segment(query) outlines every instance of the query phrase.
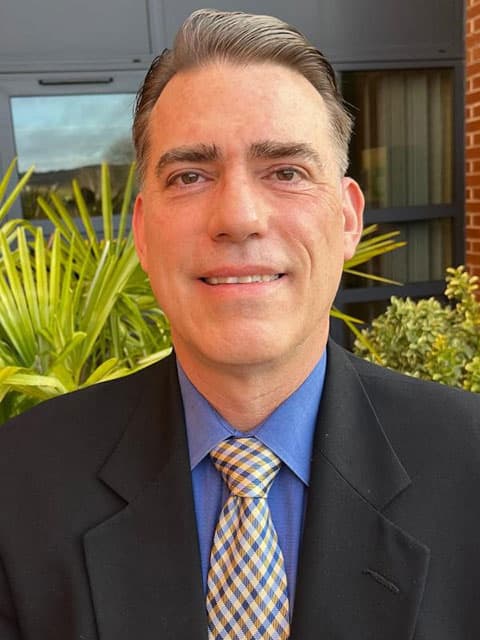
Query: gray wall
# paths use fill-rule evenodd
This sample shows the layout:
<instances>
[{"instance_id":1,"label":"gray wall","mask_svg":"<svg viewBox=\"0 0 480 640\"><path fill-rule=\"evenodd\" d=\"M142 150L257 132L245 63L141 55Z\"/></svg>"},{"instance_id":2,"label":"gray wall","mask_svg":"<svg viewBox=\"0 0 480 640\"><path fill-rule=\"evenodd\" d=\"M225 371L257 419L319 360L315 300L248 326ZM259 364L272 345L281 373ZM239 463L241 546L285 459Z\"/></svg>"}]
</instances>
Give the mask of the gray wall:
<instances>
[{"instance_id":1,"label":"gray wall","mask_svg":"<svg viewBox=\"0 0 480 640\"><path fill-rule=\"evenodd\" d=\"M200 5L193 0L61 0L0 0L0 73L89 69L126 69L146 66L154 54L171 44L174 33L183 19ZM297 26L335 62L342 62L457 59L463 57L463 2L458 0L301 0L294 2L283 0L217 0L215 4L218 9L242 10L275 14Z\"/></svg>"}]
</instances>

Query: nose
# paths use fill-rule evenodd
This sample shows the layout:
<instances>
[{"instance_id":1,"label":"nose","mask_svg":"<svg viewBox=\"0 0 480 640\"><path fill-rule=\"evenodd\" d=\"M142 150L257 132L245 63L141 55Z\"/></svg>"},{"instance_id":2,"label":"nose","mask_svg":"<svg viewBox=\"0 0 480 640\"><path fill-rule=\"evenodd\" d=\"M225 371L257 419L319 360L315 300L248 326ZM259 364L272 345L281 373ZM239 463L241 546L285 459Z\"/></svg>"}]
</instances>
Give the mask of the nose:
<instances>
[{"instance_id":1,"label":"nose","mask_svg":"<svg viewBox=\"0 0 480 640\"><path fill-rule=\"evenodd\" d=\"M263 236L267 230L268 220L267 208L259 189L253 182L253 178L245 177L241 179L225 180L217 192L217 196L210 212L208 231L211 238L217 241L242 242L250 238Z\"/></svg>"}]
</instances>

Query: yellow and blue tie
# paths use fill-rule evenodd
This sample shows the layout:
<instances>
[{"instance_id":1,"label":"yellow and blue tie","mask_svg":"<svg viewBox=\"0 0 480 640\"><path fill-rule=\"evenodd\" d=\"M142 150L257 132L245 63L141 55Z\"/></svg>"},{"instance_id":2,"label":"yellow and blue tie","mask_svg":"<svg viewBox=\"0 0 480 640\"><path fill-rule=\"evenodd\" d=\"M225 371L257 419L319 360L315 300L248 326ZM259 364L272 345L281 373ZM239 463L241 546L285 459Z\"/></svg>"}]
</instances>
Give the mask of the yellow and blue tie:
<instances>
[{"instance_id":1,"label":"yellow and blue tie","mask_svg":"<svg viewBox=\"0 0 480 640\"><path fill-rule=\"evenodd\" d=\"M259 441L253 438L239 438L222 441L210 454L216 468L220 472L230 491L230 495L221 512L215 532L211 553L207 584L207 609L209 624L209 640L287 640L289 636L289 607L286 576L283 557L271 516L267 501L268 492L281 466L279 458Z\"/></svg>"}]
</instances>

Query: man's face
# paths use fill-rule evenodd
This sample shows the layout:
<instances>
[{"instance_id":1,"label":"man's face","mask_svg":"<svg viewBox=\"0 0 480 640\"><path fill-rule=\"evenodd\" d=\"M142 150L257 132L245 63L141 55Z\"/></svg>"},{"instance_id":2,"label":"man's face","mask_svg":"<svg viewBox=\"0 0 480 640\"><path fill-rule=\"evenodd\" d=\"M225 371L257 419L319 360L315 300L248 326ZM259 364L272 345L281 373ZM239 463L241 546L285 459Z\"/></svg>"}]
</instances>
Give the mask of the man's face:
<instances>
[{"instance_id":1,"label":"man's face","mask_svg":"<svg viewBox=\"0 0 480 640\"><path fill-rule=\"evenodd\" d=\"M152 111L149 128L149 152L144 184L135 204L134 229L138 253L159 303L170 319L177 354L186 368L207 366L228 367L273 366L318 359L324 347L328 330L329 311L339 283L343 262L353 254L360 233L363 198L357 185L351 179L341 178L323 99L303 76L276 64L259 64L241 67L225 63L211 65L176 75L166 86Z\"/></svg>"}]
</instances>

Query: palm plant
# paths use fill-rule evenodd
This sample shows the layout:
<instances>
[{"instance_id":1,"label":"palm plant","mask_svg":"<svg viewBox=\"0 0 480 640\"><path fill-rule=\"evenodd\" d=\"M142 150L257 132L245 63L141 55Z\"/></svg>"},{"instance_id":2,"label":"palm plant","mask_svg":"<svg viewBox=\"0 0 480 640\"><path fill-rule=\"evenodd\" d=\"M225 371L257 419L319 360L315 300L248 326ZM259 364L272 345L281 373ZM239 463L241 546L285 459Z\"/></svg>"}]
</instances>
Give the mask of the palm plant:
<instances>
[{"instance_id":1,"label":"palm plant","mask_svg":"<svg viewBox=\"0 0 480 640\"><path fill-rule=\"evenodd\" d=\"M134 180L134 165L126 182L118 224L115 231L108 166L101 167L102 229L97 233L78 182L73 181L73 197L83 229L79 228L61 198L52 191L48 200L39 196L38 203L55 229L48 239L42 229L20 218L4 222L0 228L0 423L47 398L130 373L165 356L170 350L170 335L168 321L156 303L147 278L139 266L131 231L127 232L127 220L131 203ZM355 255L345 266L345 271L377 280L382 278L359 272L356 267L379 255L404 245L394 240L396 233L375 235L376 226L366 228ZM5 197L7 186L15 167L13 160L0 184L0 223L4 219L34 168L28 171L9 196ZM358 336L356 325L361 321L334 310L331 314L341 317Z\"/></svg>"},{"instance_id":2,"label":"palm plant","mask_svg":"<svg viewBox=\"0 0 480 640\"><path fill-rule=\"evenodd\" d=\"M130 171L125 190L118 231L114 232L108 167L102 166L102 206L103 228L101 234L96 233L78 184L74 180L73 189L76 204L85 232L84 237L58 196L51 194L51 203L40 197L39 204L54 226L54 233L46 240L42 229L19 220L11 221L0 228L0 422L44 399L98 382L126 374L166 355L170 346L168 323L156 304L147 280L140 268L136 256L131 233L126 233L126 220L130 207L134 177L134 166ZM0 210L0 215L4 215L11 199Z\"/></svg>"}]
</instances>

